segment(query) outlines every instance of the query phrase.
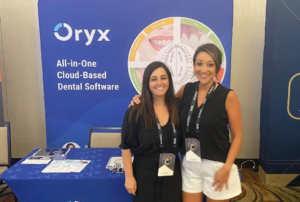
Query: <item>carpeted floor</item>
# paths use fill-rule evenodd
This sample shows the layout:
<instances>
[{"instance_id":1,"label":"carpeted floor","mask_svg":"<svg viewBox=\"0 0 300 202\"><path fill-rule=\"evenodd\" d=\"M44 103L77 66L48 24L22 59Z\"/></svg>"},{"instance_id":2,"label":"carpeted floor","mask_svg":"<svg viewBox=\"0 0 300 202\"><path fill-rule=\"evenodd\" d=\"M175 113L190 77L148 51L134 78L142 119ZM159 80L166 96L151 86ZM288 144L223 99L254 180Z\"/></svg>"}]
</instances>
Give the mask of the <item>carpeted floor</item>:
<instances>
[{"instance_id":1,"label":"carpeted floor","mask_svg":"<svg viewBox=\"0 0 300 202\"><path fill-rule=\"evenodd\" d=\"M267 186L262 183L258 176L258 172L253 172L251 168L243 168L240 172L242 176L242 194L241 194L233 199L232 201L243 202L300 202L300 187L287 187Z\"/></svg>"},{"instance_id":2,"label":"carpeted floor","mask_svg":"<svg viewBox=\"0 0 300 202\"><path fill-rule=\"evenodd\" d=\"M242 176L242 192L239 196L235 197L232 201L241 202L300 202L300 187L285 187L267 186L262 183L258 176L258 172L253 172L251 168L244 168L240 171ZM0 202L14 202L14 198L12 194L5 196L0 198ZM6 192L10 192L9 188ZM3 188L3 184L0 188L1 189Z\"/></svg>"},{"instance_id":3,"label":"carpeted floor","mask_svg":"<svg viewBox=\"0 0 300 202\"><path fill-rule=\"evenodd\" d=\"M14 198L13 194L10 194L2 197L1 195L0 198L0 202L14 202ZM7 188L3 194L10 193L11 193L11 191L8 187L8 190ZM7 186L5 185L0 185L0 190L1 190L5 187Z\"/></svg>"}]
</instances>

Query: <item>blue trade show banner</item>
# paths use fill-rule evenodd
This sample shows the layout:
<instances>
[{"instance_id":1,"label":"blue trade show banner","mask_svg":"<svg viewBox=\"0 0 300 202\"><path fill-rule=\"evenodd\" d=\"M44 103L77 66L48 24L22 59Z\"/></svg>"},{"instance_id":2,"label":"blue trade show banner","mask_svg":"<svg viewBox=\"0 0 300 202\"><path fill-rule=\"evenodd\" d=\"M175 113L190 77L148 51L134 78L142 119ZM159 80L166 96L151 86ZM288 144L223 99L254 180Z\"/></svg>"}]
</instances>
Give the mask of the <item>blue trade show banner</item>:
<instances>
[{"instance_id":1,"label":"blue trade show banner","mask_svg":"<svg viewBox=\"0 0 300 202\"><path fill-rule=\"evenodd\" d=\"M88 142L88 132L90 126L105 127L120 127L126 110L133 96L141 92L141 86L144 69L150 62L158 60L166 63L172 73L174 84L176 92L184 84L191 81L196 81L193 71L192 57L196 48L204 43L215 43L221 50L224 58L218 78L227 88L230 84L230 72L233 14L233 0L193 0L189 1L175 0L158 1L108 0L104 1L94 0L39 0L38 6L41 43L46 120L47 147L62 147L71 144L76 147L84 147Z\"/></svg>"},{"instance_id":2,"label":"blue trade show banner","mask_svg":"<svg viewBox=\"0 0 300 202\"><path fill-rule=\"evenodd\" d=\"M282 180L286 185L295 186L300 186L300 135L300 71L299 62L300 42L299 38L300 34L300 1L288 0L267 0L266 20L265 41L263 72L262 98L261 103L261 125L260 129L261 133L260 146L260 165L266 174L279 174L276 179L271 177L271 183L277 180Z\"/></svg>"}]
</instances>

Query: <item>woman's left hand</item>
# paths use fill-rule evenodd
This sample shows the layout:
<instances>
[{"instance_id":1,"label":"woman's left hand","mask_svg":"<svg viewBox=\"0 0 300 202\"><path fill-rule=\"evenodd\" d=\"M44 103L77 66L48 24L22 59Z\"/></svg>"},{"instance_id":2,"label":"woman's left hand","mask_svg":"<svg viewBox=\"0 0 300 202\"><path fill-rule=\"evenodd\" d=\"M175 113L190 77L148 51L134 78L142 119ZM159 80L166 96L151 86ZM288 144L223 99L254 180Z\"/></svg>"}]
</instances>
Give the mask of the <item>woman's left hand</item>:
<instances>
[{"instance_id":1,"label":"woman's left hand","mask_svg":"<svg viewBox=\"0 0 300 202\"><path fill-rule=\"evenodd\" d=\"M216 186L215 191L219 191L221 192L225 184L227 190L228 188L228 181L231 169L232 166L224 164L224 166L217 171L215 175L213 184L212 185L213 187Z\"/></svg>"}]
</instances>

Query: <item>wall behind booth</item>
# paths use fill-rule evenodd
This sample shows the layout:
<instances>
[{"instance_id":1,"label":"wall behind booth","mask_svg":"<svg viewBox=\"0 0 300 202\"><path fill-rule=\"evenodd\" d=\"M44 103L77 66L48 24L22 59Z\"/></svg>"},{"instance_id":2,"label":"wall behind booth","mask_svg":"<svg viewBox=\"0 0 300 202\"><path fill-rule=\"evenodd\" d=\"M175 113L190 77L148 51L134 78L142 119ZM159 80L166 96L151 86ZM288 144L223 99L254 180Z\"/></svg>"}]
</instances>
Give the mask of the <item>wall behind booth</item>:
<instances>
[{"instance_id":1,"label":"wall behind booth","mask_svg":"<svg viewBox=\"0 0 300 202\"><path fill-rule=\"evenodd\" d=\"M46 146L46 138L45 119L43 87L38 19L37 4L37 0L0 0L0 6L1 28L1 40L0 63L2 74L4 101L5 120L11 122L12 144L12 158L21 158L35 148ZM238 94L242 107L244 127L244 135L243 146L238 158L254 158L258 159L259 147L259 123L262 63L264 40L265 6L265 0L246 1L242 0L234 0L234 11L231 74L231 87Z\"/></svg>"},{"instance_id":2,"label":"wall behind booth","mask_svg":"<svg viewBox=\"0 0 300 202\"><path fill-rule=\"evenodd\" d=\"M45 118L43 88L41 62L40 44L36 0L10 0L12 1L0 0L0 6L1 28L1 43L0 66L1 66L4 107L4 120L11 122L11 124L12 158L22 158L31 151L36 148L42 147L46 147Z\"/></svg>"},{"instance_id":3,"label":"wall behind booth","mask_svg":"<svg viewBox=\"0 0 300 202\"><path fill-rule=\"evenodd\" d=\"M265 32L265 24L266 0L260 0L248 1L238 0L234 2L234 14L233 33L232 56L231 83L231 87L237 94L241 103L243 122L243 143L238 158L243 159L259 159L260 123L260 106L262 82L262 69Z\"/></svg>"}]
</instances>

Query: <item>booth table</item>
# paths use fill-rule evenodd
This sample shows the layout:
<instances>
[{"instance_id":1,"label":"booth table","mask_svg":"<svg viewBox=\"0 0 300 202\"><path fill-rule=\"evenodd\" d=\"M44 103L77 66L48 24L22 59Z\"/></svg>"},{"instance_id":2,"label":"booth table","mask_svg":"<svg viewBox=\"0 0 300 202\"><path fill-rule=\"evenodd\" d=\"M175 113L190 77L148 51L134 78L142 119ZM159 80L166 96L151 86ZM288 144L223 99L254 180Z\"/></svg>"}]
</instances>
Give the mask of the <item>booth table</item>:
<instances>
[{"instance_id":1,"label":"booth table","mask_svg":"<svg viewBox=\"0 0 300 202\"><path fill-rule=\"evenodd\" d=\"M117 148L83 148L81 149L71 149L67 155L67 159L74 159L91 160L91 162L86 166L82 172L78 173L40 173L48 164L37 165L29 164L20 164L26 159L37 151L37 149L33 151L13 166L11 167L2 174L2 178L8 185L16 195L20 202L93 202L132 202L132 195L128 194L124 186L125 180L125 174L111 173L110 170L105 168L110 157L115 156L121 156L121 149Z\"/></svg>"}]
</instances>

